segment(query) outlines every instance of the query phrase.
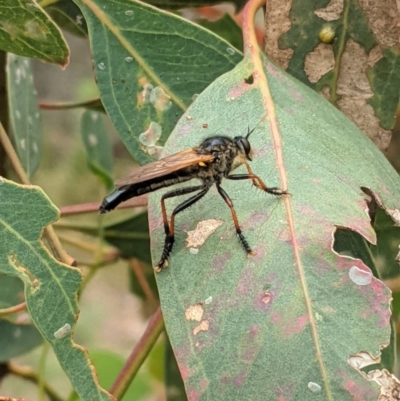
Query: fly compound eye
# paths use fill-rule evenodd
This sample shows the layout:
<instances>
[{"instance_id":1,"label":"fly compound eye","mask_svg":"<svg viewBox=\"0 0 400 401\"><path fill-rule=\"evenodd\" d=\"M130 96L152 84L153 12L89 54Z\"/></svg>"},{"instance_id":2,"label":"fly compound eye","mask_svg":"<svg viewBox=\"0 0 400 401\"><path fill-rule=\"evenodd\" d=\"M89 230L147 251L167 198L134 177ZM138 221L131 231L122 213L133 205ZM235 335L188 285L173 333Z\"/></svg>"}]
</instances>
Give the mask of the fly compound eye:
<instances>
[{"instance_id":1,"label":"fly compound eye","mask_svg":"<svg viewBox=\"0 0 400 401\"><path fill-rule=\"evenodd\" d=\"M249 142L246 138L242 137L241 140L242 145L245 151L246 155L249 155L251 151L251 147Z\"/></svg>"},{"instance_id":2,"label":"fly compound eye","mask_svg":"<svg viewBox=\"0 0 400 401\"><path fill-rule=\"evenodd\" d=\"M236 145L240 150L242 152L243 152L248 160L251 161L251 147L249 141L245 138L240 136L234 138L234 141Z\"/></svg>"}]
</instances>

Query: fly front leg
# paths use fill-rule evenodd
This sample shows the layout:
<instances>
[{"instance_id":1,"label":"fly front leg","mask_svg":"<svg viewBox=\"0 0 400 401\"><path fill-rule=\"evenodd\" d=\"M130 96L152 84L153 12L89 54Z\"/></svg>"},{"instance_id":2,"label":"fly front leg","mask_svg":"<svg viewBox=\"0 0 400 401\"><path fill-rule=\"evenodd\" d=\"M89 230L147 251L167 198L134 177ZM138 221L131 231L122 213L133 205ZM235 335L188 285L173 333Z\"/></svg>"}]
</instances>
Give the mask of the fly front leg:
<instances>
[{"instance_id":1,"label":"fly front leg","mask_svg":"<svg viewBox=\"0 0 400 401\"><path fill-rule=\"evenodd\" d=\"M172 250L173 245L174 241L174 225L175 215L192 205L204 196L208 192L209 188L203 185L199 185L175 190L168 192L162 196L161 203L162 213L164 226L164 230L166 235L162 255L159 262L154 268L156 272L160 272L164 268L168 266L168 258ZM188 199L181 204L175 208L171 215L170 224L168 221L165 204L165 199L187 194L198 190L201 189L199 193Z\"/></svg>"},{"instance_id":2,"label":"fly front leg","mask_svg":"<svg viewBox=\"0 0 400 401\"><path fill-rule=\"evenodd\" d=\"M248 174L235 174L226 176L227 179L234 180L239 180L250 179L256 187L266 192L276 196L286 195L290 194L285 190L283 190L277 187L267 187L260 177L259 177L253 173L250 167L246 162L245 164L248 171Z\"/></svg>"},{"instance_id":3,"label":"fly front leg","mask_svg":"<svg viewBox=\"0 0 400 401\"><path fill-rule=\"evenodd\" d=\"M235 228L238 235L240 241L247 254L247 255L256 254L251 249L240 228L235 210L233 206L233 204L227 193L222 189L218 183L217 185L217 189L219 193L224 200L226 204L227 204L231 211L232 218L234 222Z\"/></svg>"}]
</instances>

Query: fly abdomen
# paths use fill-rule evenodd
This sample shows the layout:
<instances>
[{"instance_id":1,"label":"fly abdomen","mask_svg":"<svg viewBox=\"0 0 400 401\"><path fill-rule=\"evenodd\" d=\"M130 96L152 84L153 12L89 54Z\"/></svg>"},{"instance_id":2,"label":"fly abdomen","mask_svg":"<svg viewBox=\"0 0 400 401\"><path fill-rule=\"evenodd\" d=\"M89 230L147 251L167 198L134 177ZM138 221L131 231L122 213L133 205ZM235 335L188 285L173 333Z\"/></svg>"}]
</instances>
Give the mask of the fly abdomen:
<instances>
[{"instance_id":1,"label":"fly abdomen","mask_svg":"<svg viewBox=\"0 0 400 401\"><path fill-rule=\"evenodd\" d=\"M162 188L168 187L175 184L187 181L194 178L189 169L170 174L169 174L133 184L129 185L124 185L118 188L112 193L104 199L99 209L101 214L105 213L114 209L121 203L131 198L155 191Z\"/></svg>"},{"instance_id":2,"label":"fly abdomen","mask_svg":"<svg viewBox=\"0 0 400 401\"><path fill-rule=\"evenodd\" d=\"M131 197L132 197L130 189L130 186L122 186L109 195L105 198L103 200L101 204L99 209L101 214L105 213L112 210L118 206L118 205Z\"/></svg>"}]
</instances>

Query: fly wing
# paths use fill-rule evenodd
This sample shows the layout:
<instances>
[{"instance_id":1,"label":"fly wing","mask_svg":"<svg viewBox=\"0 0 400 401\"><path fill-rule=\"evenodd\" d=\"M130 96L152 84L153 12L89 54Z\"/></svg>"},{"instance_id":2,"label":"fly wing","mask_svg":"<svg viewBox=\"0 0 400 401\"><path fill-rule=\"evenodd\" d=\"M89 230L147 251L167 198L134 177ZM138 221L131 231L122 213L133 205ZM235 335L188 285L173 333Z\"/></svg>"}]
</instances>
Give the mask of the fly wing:
<instances>
[{"instance_id":1,"label":"fly wing","mask_svg":"<svg viewBox=\"0 0 400 401\"><path fill-rule=\"evenodd\" d=\"M190 166L202 163L208 163L214 161L214 156L210 154L201 154L197 153L198 148L190 148L163 158L157 161L150 163L135 170L127 176L116 182L117 186L131 185L149 180L184 169Z\"/></svg>"}]
</instances>

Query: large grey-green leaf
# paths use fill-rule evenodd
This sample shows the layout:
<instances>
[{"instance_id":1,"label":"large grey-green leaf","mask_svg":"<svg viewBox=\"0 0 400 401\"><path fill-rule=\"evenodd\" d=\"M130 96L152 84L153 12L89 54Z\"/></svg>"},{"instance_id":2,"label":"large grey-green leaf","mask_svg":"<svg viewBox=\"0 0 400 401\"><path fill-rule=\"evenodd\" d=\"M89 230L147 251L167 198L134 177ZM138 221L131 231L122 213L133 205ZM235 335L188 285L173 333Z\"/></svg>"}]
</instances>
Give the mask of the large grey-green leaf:
<instances>
[{"instance_id":1,"label":"large grey-green leaf","mask_svg":"<svg viewBox=\"0 0 400 401\"><path fill-rule=\"evenodd\" d=\"M24 57L14 55L10 53L7 58L7 90L10 114L10 120L14 136L14 140L17 152L24 169L29 177L33 175L39 166L41 155L42 129L39 108L37 100L37 93L34 86L31 59Z\"/></svg>"},{"instance_id":2,"label":"large grey-green leaf","mask_svg":"<svg viewBox=\"0 0 400 401\"><path fill-rule=\"evenodd\" d=\"M87 156L87 159L90 170L96 175L109 191L113 187L113 179L112 174L113 164L112 149L111 144L108 138L103 119L103 113L92 110L87 110L82 114L81 121L81 135Z\"/></svg>"},{"instance_id":3,"label":"large grey-green leaf","mask_svg":"<svg viewBox=\"0 0 400 401\"><path fill-rule=\"evenodd\" d=\"M253 46L243 61L232 71L222 76L204 91L182 119L178 123L165 148L166 155L198 144L212 133L232 137L246 134L248 127L256 128L250 139L256 155L250 167L270 186L287 187L292 196L279 200L251 187L251 182L226 180L221 184L233 200L243 232L257 255L248 259L236 238L229 209L214 188L203 200L176 217L177 240L168 268L157 276L165 323L185 383L188 399L205 400L252 399L331 400L377 400L379 391L377 387L365 380L347 361L361 350L377 358L381 346L390 340L390 293L361 261L339 256L332 251L333 234L336 226L355 230L372 243L377 239L366 210L367 204L361 186L370 188L384 208L396 210L400 205L400 188L398 176L383 156L357 128L320 96L274 66ZM150 196L149 212L153 262L158 262L164 242L164 231L158 193ZM224 223L205 242L194 255L184 241L185 231L195 230L197 220L222 219ZM169 212L182 200L174 198L166 202Z\"/></svg>"},{"instance_id":4,"label":"large grey-green leaf","mask_svg":"<svg viewBox=\"0 0 400 401\"><path fill-rule=\"evenodd\" d=\"M216 78L236 65L241 59L240 52L232 48L229 43L206 30L175 15L135 1L113 0L75 0L76 4L80 7L88 26L95 71L102 101L120 136L131 153L139 163L143 164L154 159L154 145L163 145L179 117L201 91Z\"/></svg>"},{"instance_id":5,"label":"large grey-green leaf","mask_svg":"<svg viewBox=\"0 0 400 401\"><path fill-rule=\"evenodd\" d=\"M64 66L68 63L69 55L69 49L59 29L42 9L37 5L36 1L26 0L2 0L0 3L0 49L5 51L14 53L25 57L38 58L44 61L60 64Z\"/></svg>"},{"instance_id":6,"label":"large grey-green leaf","mask_svg":"<svg viewBox=\"0 0 400 401\"><path fill-rule=\"evenodd\" d=\"M0 272L10 276L16 276L24 282L27 307L33 321L42 335L52 346L60 364L82 400L87 401L113 399L99 385L95 376L86 350L74 342L72 336L79 312L77 302L77 292L81 283L82 276L78 269L57 262L44 247L40 238L44 227L58 218L58 211L41 190L36 187L23 187L0 177Z\"/></svg>"}]
</instances>

